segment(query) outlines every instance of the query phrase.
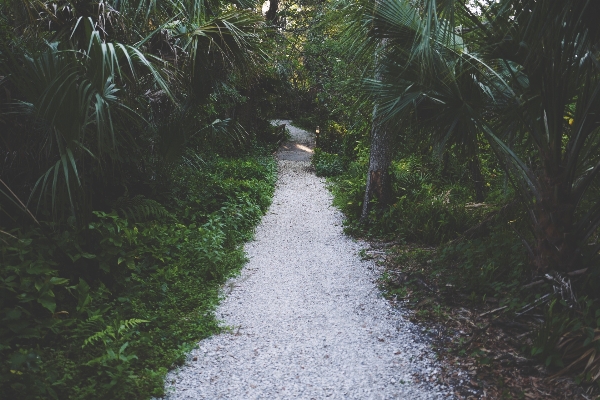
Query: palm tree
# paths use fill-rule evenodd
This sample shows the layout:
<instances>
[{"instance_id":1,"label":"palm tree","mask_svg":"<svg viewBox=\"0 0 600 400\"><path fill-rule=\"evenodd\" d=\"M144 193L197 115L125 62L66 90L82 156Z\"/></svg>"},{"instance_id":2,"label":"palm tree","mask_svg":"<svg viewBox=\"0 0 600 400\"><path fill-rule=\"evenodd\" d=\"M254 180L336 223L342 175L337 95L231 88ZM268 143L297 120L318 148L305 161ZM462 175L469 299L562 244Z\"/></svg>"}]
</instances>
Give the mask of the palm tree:
<instances>
[{"instance_id":1,"label":"palm tree","mask_svg":"<svg viewBox=\"0 0 600 400\"><path fill-rule=\"evenodd\" d=\"M389 48L382 60L383 70L380 79L366 82L385 119L397 118L408 126L415 121L430 130L434 138L443 143L460 143L468 154L477 151L477 134L484 134L498 158L504 165L529 212L534 241L529 245L536 271L540 273L551 271L568 272L578 268L584 254L595 256L600 248L593 240L600 222L600 203L593 194L598 186L600 131L600 70L598 42L600 31L590 19L599 6L591 1L540 2L533 0L502 0L498 2L479 1L475 2L426 0L415 2L387 0L373 11L371 37L376 40L387 39Z\"/></svg>"},{"instance_id":2,"label":"palm tree","mask_svg":"<svg viewBox=\"0 0 600 400\"><path fill-rule=\"evenodd\" d=\"M24 37L3 36L0 51L0 84L12 93L1 106L13 122L3 133L7 154L3 175L18 183L20 195L30 190L30 201L43 209L47 204L55 220L70 216L91 215L93 187L101 181L113 180L124 163L137 164L146 147L160 155L181 155L188 139L193 135L226 130L238 134L244 130L225 119L198 124L197 111L211 101L210 95L234 74L238 82L257 74L258 66L266 60L263 48L264 21L260 14L216 1L193 2L132 2L124 1L95 3L62 1L56 4L43 2L16 2L8 4L24 16L19 25ZM162 129L175 113L193 121L186 130ZM164 103L170 103L163 115L148 107L157 96ZM17 179L21 171L16 161L23 162L27 170L41 175ZM32 121L25 135L16 135L24 121ZM168 143L168 149L156 151L153 144ZM246 2L237 2L243 7L250 5ZM164 138L164 134L172 134L172 139Z\"/></svg>"},{"instance_id":3,"label":"palm tree","mask_svg":"<svg viewBox=\"0 0 600 400\"><path fill-rule=\"evenodd\" d=\"M519 124L500 111L492 129L487 129L488 137L502 153L520 183L523 199L527 198L536 240L534 247L536 269L541 272L550 270L571 271L580 265L581 257L587 252L588 242L600 224L600 203L592 192L596 188L600 162L598 147L600 143L600 71L598 42L600 31L586 16L599 11L598 4L593 1L552 3L528 1L523 4L500 4L494 21L497 26L510 28L507 33L512 35L512 39L498 42L494 30L488 33L488 54L507 65L506 69L514 76L510 85L514 92L514 101L505 105L501 110L512 111ZM507 145L506 139L509 135L524 137L532 143L531 148L535 155L535 162L526 163L523 156ZM595 244L590 252L595 256L600 248ZM527 43L528 50L523 54L520 43Z\"/></svg>"},{"instance_id":4,"label":"palm tree","mask_svg":"<svg viewBox=\"0 0 600 400\"><path fill-rule=\"evenodd\" d=\"M46 49L34 54L25 51L14 55L7 51L3 51L3 72L17 89L21 100L13 105L13 111L38 120L37 139L46 145L40 152L48 155L49 166L35 184L31 195L38 191L40 201L47 197L51 202L53 211L61 213L60 205L69 207L71 216L75 216L88 201L84 201L85 193L76 189L85 185L84 179L91 163L118 162L122 146L131 146L130 130L124 126L139 126L143 121L141 115L124 103L122 87L127 83L134 84L141 74L149 74L165 91L169 92L168 86L152 63L136 48L117 43L107 43L102 41L98 30L93 29L91 20L83 20L80 24L89 26L88 46L85 50L61 49L59 43L51 43Z\"/></svg>"}]
</instances>

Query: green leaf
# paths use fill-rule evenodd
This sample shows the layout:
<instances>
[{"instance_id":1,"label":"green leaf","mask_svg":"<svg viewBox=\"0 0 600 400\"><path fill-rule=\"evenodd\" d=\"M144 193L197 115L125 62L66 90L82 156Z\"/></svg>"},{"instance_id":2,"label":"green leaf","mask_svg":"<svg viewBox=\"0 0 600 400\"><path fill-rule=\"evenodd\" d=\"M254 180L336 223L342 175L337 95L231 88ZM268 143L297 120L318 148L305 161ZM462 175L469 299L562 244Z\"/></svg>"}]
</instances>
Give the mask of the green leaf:
<instances>
[{"instance_id":1,"label":"green leaf","mask_svg":"<svg viewBox=\"0 0 600 400\"><path fill-rule=\"evenodd\" d=\"M44 308L48 309L50 312L54 313L56 308L56 304L53 294L51 297L51 295L47 293L37 299L37 302L41 304Z\"/></svg>"},{"instance_id":2,"label":"green leaf","mask_svg":"<svg viewBox=\"0 0 600 400\"><path fill-rule=\"evenodd\" d=\"M54 285L63 285L68 284L69 280L65 278L64 278L52 277L49 282Z\"/></svg>"}]
</instances>

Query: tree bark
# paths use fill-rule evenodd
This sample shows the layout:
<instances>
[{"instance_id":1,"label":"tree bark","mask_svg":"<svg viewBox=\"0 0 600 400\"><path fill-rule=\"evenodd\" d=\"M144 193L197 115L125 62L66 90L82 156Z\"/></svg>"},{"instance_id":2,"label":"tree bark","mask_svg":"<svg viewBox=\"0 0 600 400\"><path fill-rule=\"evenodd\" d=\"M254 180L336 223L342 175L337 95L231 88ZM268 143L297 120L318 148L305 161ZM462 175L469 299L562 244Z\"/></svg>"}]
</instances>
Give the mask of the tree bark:
<instances>
[{"instance_id":1,"label":"tree bark","mask_svg":"<svg viewBox=\"0 0 600 400\"><path fill-rule=\"evenodd\" d=\"M279 0L269 0L269 8L266 14L266 20L275 23L277 15Z\"/></svg>"},{"instance_id":2,"label":"tree bark","mask_svg":"<svg viewBox=\"0 0 600 400\"><path fill-rule=\"evenodd\" d=\"M564 177L559 176L550 179L546 178L542 184L541 199L535 206L535 230L536 242L534 250L535 256L534 264L538 273L545 273L550 271L569 272L577 268L578 246L579 237L574 230L574 214L575 206L570 198L571 193L565 186Z\"/></svg>"},{"instance_id":3,"label":"tree bark","mask_svg":"<svg viewBox=\"0 0 600 400\"><path fill-rule=\"evenodd\" d=\"M392 137L387 124L381 122L377 115L377 108L375 105L373 113L373 122L371 134L371 141L369 165L362 211L361 218L361 222L365 223L367 222L372 200L377 199L377 210L380 214L388 207L391 202L392 193L391 188L391 180L389 170L393 154Z\"/></svg>"},{"instance_id":4,"label":"tree bark","mask_svg":"<svg viewBox=\"0 0 600 400\"><path fill-rule=\"evenodd\" d=\"M367 223L372 200L377 199L377 212L381 214L391 202L391 181L389 173L389 167L391 163L393 153L392 146L392 136L389 130L389 124L383 121L378 112L377 105L375 103L373 110L372 126L371 131L369 167L367 174L365 193L362 207L361 220L363 224ZM375 80L382 80L382 71L379 58L379 52L376 50L374 61ZM387 39L382 39L379 46L379 51L383 50L387 43ZM375 0L375 6L377 7L381 0Z\"/></svg>"}]
</instances>

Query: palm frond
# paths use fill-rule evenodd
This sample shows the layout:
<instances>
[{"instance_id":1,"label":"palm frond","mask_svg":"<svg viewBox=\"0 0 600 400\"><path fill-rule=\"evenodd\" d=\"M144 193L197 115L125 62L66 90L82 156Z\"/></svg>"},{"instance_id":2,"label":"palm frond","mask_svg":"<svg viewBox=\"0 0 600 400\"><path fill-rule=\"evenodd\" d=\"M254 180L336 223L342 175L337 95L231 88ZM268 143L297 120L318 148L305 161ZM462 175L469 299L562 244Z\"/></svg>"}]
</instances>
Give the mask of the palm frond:
<instances>
[{"instance_id":1,"label":"palm frond","mask_svg":"<svg viewBox=\"0 0 600 400\"><path fill-rule=\"evenodd\" d=\"M263 52L264 45L261 41L262 34L267 29L261 16L254 12L239 10L235 10L202 23L187 23L179 22L174 24L170 27L173 37L177 38L181 48L189 52L189 72L195 94L201 99L206 99L218 82L223 81L227 72L242 71L244 76L255 75L250 73L267 60L267 55Z\"/></svg>"},{"instance_id":2,"label":"palm frond","mask_svg":"<svg viewBox=\"0 0 600 400\"><path fill-rule=\"evenodd\" d=\"M172 218L172 215L161 204L154 200L145 198L143 195L138 195L131 198L123 197L120 198L115 202L114 207L119 213L119 214L136 222L142 222L153 218L156 219L163 219Z\"/></svg>"},{"instance_id":3,"label":"palm frond","mask_svg":"<svg viewBox=\"0 0 600 400\"><path fill-rule=\"evenodd\" d=\"M23 54L9 57L1 70L19 90L24 100L17 104L14 111L30 114L47 127L47 145L54 149L55 158L52 164L38 180L30 197L30 202L34 197L35 192L39 191L38 206L46 199L50 200L52 210L56 211L58 205L69 204L70 214L75 215L77 210L75 192L84 185L81 164L86 156L98 163L109 161L116 162L119 158L119 149L122 144L135 145L128 135L132 128L145 123L142 117L124 103L119 83L134 85L141 76L149 76L165 94L171 95L169 86L155 67L138 49L118 43L105 43L97 30L91 30L86 50L60 50L57 43L50 44L43 52L35 54ZM92 26L92 20L81 22Z\"/></svg>"}]
</instances>

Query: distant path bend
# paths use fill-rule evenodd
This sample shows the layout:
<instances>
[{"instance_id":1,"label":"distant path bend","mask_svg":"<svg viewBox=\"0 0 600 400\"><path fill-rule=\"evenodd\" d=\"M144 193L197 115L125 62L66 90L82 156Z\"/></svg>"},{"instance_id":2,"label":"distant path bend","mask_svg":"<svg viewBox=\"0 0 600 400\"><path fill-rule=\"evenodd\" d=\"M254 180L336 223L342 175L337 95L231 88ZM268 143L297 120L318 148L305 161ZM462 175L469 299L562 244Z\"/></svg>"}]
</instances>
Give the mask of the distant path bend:
<instances>
[{"instance_id":1,"label":"distant path bend","mask_svg":"<svg viewBox=\"0 0 600 400\"><path fill-rule=\"evenodd\" d=\"M375 264L360 259L358 253L363 246L342 233L342 214L331 205L332 199L321 178L308 171L313 139L310 133L288 125L293 141L284 144L278 154L279 177L272 205L256 231L255 241L248 243L245 247L249 260L240 276L230 281L224 289L228 295L218 309L218 315L233 331L202 340L190 356L188 363L167 376L168 399L368 399L428 399L449 398L448 389L434 382L423 384L416 380L434 380L437 373L433 356L425 344L419 342L412 326L381 297L375 282L378 275Z\"/></svg>"}]
</instances>

